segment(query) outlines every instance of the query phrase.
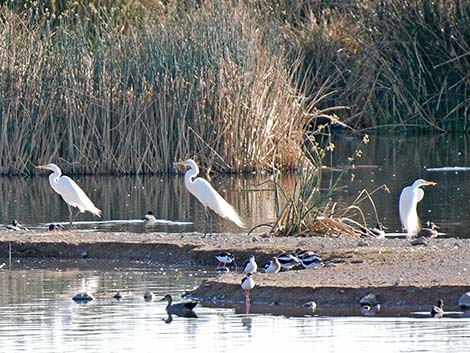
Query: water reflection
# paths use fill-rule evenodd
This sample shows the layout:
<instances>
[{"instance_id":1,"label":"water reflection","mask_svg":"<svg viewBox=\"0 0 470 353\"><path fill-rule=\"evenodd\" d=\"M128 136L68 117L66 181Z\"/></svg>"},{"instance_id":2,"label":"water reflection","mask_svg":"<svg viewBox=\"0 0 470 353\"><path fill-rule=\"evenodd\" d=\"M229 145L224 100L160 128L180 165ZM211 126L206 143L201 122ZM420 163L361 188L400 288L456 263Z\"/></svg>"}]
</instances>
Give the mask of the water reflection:
<instances>
[{"instance_id":1,"label":"water reflection","mask_svg":"<svg viewBox=\"0 0 470 353\"><path fill-rule=\"evenodd\" d=\"M371 191L386 183L391 193L380 191L372 195L380 219L391 233L400 231L398 212L398 199L401 188L420 177L435 181L439 185L427 189L425 197L417 207L423 222L429 219L441 227L441 231L451 236L464 236L469 234L470 221L467 216L470 211L470 189L465 187L470 184L470 173L468 169L455 167L466 167L470 151L469 138L465 135L452 137L448 135L418 136L401 135L387 136L378 135L370 137L370 143L362 147L363 157L355 161L355 165L349 165L348 158L354 154L361 137L335 138L335 152L325 159L325 164L335 169L323 171L322 181L324 189L333 184L344 171L333 199L338 205L336 211L351 204L361 190ZM202 205L185 190L183 177L155 176L131 177L84 176L75 178L99 208L104 211L101 221L89 214L79 216L78 221L89 221L93 223L78 223L79 228L91 230L96 229L114 231L126 230L138 232L156 231L165 232L203 232L204 222L204 210ZM0 214L2 223L9 224L13 219L17 219L29 228L46 230L49 223L68 220L67 207L60 197L51 190L46 176L30 178L0 178ZM249 227L275 220L275 212L273 186L268 176L250 176L245 177L231 176L214 176L211 182L236 209ZM230 222L214 216L214 232L241 232L238 228ZM159 223L149 226L142 224L142 218L150 209L158 219L183 223ZM376 224L372 205L368 201L360 203L371 226ZM293 175L283 174L281 180L284 190L292 190L294 183Z\"/></svg>"},{"instance_id":2,"label":"water reflection","mask_svg":"<svg viewBox=\"0 0 470 353\"><path fill-rule=\"evenodd\" d=\"M166 293L180 294L191 289L213 273L207 273L202 269L184 269L161 267L156 264L88 261L48 262L41 261L18 263L13 271L0 270L0 339L3 351L26 352L119 352L151 352L156 348L182 352L238 352L256 347L277 351L315 348L325 353L349 351L374 352L378 350L406 352L468 352L468 319L391 318L351 317L244 315L228 309L197 307L197 320L172 316L170 325L165 309L166 303L157 300ZM83 290L91 291L97 299L84 305L74 303L71 299L72 295ZM156 299L146 303L142 295L148 288L154 292ZM119 289L124 295L121 301L116 301L112 296Z\"/></svg>"}]
</instances>

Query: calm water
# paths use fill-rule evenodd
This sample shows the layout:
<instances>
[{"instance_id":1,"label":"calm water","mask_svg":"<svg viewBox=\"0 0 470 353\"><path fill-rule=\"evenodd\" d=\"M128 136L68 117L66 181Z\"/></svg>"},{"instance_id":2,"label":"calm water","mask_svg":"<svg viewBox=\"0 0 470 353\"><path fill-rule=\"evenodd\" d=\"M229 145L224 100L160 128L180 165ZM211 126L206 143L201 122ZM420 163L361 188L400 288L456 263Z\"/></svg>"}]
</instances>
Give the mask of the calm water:
<instances>
[{"instance_id":1,"label":"calm water","mask_svg":"<svg viewBox=\"0 0 470 353\"><path fill-rule=\"evenodd\" d=\"M323 353L336 352L469 352L468 329L470 323L468 319L391 318L302 316L296 317L239 314L231 309L216 309L199 306L195 309L199 318L190 319L175 317L171 323L165 323L165 303L157 301L168 292L177 297L182 293L195 287L205 278L213 274L202 269L184 269L161 267L155 264L89 261L82 260L77 262L25 262L15 263L12 270L0 269L0 352L101 352L233 352L267 350L279 351L312 348ZM77 304L70 298L83 289L95 294L96 300L87 304ZM143 294L149 288L156 294L153 302L145 302ZM119 289L125 298L117 302L112 296Z\"/></svg>"},{"instance_id":2,"label":"calm water","mask_svg":"<svg viewBox=\"0 0 470 353\"><path fill-rule=\"evenodd\" d=\"M371 136L371 142L362 148L364 156L356 161L355 168L348 169L338 184L339 188L333 199L340 207L336 207L338 215L341 206L350 205L362 189L371 191L384 184L389 188L390 193L381 190L372 195L379 217L392 233L400 230L397 207L400 189L420 177L438 182L438 186L426 188L424 200L419 204L419 214L423 221L429 219L441 226L441 231L451 236L468 236L470 224L470 162L470 142L466 136L437 135L420 137L398 136ZM183 177L104 177L81 177L74 178L104 212L101 220L89 214L81 215L77 220L93 222L77 225L83 229L90 230L96 229L114 231L130 230L138 232L153 231L174 232L203 231L204 214L203 207L185 190ZM47 173L42 176L30 178L0 178L0 221L5 224L17 219L32 229L46 228L49 222L68 221L68 210L62 199L51 190L48 184ZM273 221L275 215L272 183L266 183L270 176L237 177L213 176L211 182L235 207L249 226ZM323 182L326 187L338 178L348 163L347 158L352 156L360 138L337 138L335 153L325 160L325 164L335 169L323 172ZM237 226L214 216L214 232L238 232ZM149 209L163 222L150 227L142 225L141 219ZM370 202L364 201L360 205L367 215L367 222L376 223ZM282 181L287 190L294 185L293 175L283 175ZM357 216L347 215L358 220Z\"/></svg>"}]
</instances>

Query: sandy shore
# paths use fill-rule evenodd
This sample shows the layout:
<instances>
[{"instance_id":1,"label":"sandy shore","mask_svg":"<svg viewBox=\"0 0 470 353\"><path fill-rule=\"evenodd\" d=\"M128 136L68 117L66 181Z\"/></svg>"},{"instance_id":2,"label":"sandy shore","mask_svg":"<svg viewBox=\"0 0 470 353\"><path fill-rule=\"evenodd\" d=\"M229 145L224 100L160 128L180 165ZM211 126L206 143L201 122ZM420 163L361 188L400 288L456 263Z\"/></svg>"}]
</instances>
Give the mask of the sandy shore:
<instances>
[{"instance_id":1,"label":"sandy shore","mask_svg":"<svg viewBox=\"0 0 470 353\"><path fill-rule=\"evenodd\" d=\"M0 231L0 257L7 258L10 243L13 258L29 257L46 258L79 258L83 256L101 259L144 260L180 266L191 265L201 265L215 268L217 263L213 254L222 251L230 251L240 267L251 253L256 257L259 267L281 251L292 251L298 248L312 250L326 262L327 266L319 268L294 270L273 274L255 273L256 286L252 293L252 303L269 307L284 306L301 307L304 302L315 301L319 308L329 308L330 312L343 307L358 306L359 299L368 293L374 293L385 311L403 307L427 308L440 298L444 299L447 308L456 308L458 297L470 289L470 240L450 238L446 239L431 239L427 245L412 246L407 239L362 239L345 237L335 238L275 238L258 235L230 234L201 239L197 234L121 233L93 233L68 231L39 233L28 232ZM240 287L242 276L233 266L231 272L208 280L190 294L199 300L220 305L236 305L243 302L244 294Z\"/></svg>"}]
</instances>

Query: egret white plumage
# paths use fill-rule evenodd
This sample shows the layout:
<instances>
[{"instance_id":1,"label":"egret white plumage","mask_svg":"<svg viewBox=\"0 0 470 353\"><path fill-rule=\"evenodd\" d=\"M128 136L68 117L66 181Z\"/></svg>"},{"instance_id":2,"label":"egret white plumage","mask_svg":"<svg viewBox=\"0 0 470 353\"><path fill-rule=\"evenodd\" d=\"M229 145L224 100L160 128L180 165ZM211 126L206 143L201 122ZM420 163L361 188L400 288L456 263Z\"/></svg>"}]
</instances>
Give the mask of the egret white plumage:
<instances>
[{"instance_id":1,"label":"egret white plumage","mask_svg":"<svg viewBox=\"0 0 470 353\"><path fill-rule=\"evenodd\" d=\"M205 221L205 232L204 236L207 234L206 229L206 223L209 218L210 224L210 232L212 235L212 228L210 216L207 208L209 208L216 212L220 216L229 219L239 227L243 228L244 224L235 210L213 187L207 180L196 176L199 174L199 170L198 166L194 160L190 159L183 162L176 162L175 165L181 165L188 166L190 169L185 174L185 185L189 192L195 196L204 206L206 218Z\"/></svg>"},{"instance_id":2,"label":"egret white plumage","mask_svg":"<svg viewBox=\"0 0 470 353\"><path fill-rule=\"evenodd\" d=\"M70 224L72 224L73 218L73 214L72 207L75 207L79 209L79 213L83 213L87 211L101 218L101 210L97 208L81 188L69 176L63 176L60 168L54 163L49 164L36 166L36 168L50 170L54 173L49 174L49 183L53 190L60 195L67 204L69 209L70 220Z\"/></svg>"},{"instance_id":3,"label":"egret white plumage","mask_svg":"<svg viewBox=\"0 0 470 353\"><path fill-rule=\"evenodd\" d=\"M422 200L424 196L424 192L421 187L429 185L433 186L437 184L435 182L422 179L417 179L413 184L404 188L401 192L399 200L399 210L400 220L403 228L407 233L408 237L415 235L419 232L420 228L419 218L417 212L417 204Z\"/></svg>"}]
</instances>

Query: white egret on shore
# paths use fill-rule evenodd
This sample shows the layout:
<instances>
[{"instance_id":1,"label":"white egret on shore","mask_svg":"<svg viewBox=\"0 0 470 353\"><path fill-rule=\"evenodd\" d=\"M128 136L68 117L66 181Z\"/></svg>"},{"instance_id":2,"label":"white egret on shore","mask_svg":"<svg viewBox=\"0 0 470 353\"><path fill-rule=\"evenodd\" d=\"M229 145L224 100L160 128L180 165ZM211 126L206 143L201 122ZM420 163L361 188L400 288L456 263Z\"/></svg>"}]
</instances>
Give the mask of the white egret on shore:
<instances>
[{"instance_id":1,"label":"white egret on shore","mask_svg":"<svg viewBox=\"0 0 470 353\"><path fill-rule=\"evenodd\" d=\"M60 168L54 163L36 166L37 169L45 169L53 171L49 176L49 181L50 185L55 192L59 194L68 205L70 218L70 224L72 224L73 218L73 212L72 207L75 207L79 209L79 213L83 213L87 211L101 218L101 210L96 207L77 183L67 176L63 176Z\"/></svg>"},{"instance_id":2,"label":"white egret on shore","mask_svg":"<svg viewBox=\"0 0 470 353\"><path fill-rule=\"evenodd\" d=\"M419 218L417 212L417 204L422 200L424 196L424 192L420 187L429 185L433 186L437 184L435 182L422 179L418 179L413 182L413 184L404 188L401 192L399 200L399 215L403 230L407 232L408 237L415 235L419 232L420 228Z\"/></svg>"},{"instance_id":3,"label":"white egret on shore","mask_svg":"<svg viewBox=\"0 0 470 353\"><path fill-rule=\"evenodd\" d=\"M185 185L189 192L195 196L203 205L205 209L205 231L204 236L207 234L206 229L206 223L209 218L210 225L210 233L212 236L212 224L209 212L207 208L209 208L216 212L221 217L226 218L235 223L238 227L243 228L244 224L234 209L213 187L207 180L196 176L199 174L199 170L198 166L194 160L189 159L183 162L176 162L175 165L182 165L190 168L185 174Z\"/></svg>"}]
</instances>

